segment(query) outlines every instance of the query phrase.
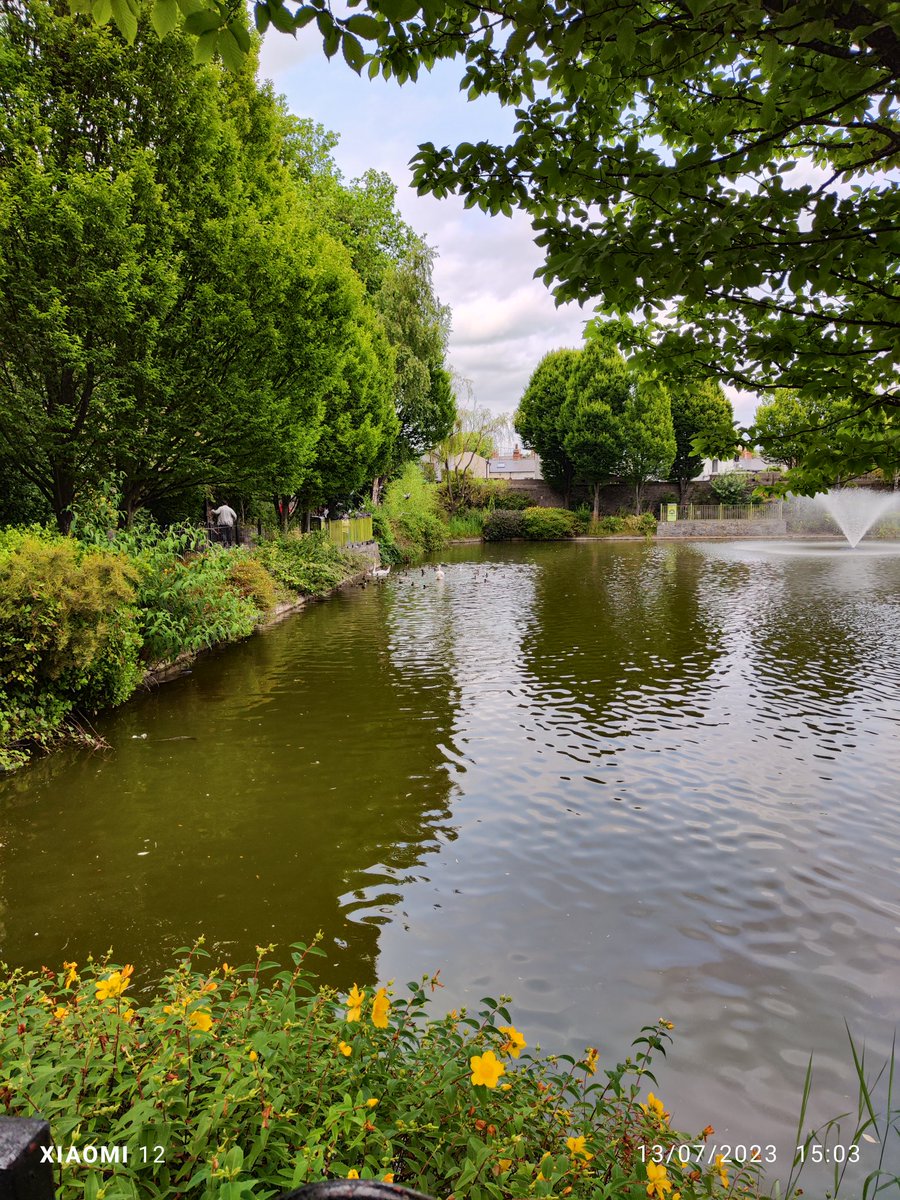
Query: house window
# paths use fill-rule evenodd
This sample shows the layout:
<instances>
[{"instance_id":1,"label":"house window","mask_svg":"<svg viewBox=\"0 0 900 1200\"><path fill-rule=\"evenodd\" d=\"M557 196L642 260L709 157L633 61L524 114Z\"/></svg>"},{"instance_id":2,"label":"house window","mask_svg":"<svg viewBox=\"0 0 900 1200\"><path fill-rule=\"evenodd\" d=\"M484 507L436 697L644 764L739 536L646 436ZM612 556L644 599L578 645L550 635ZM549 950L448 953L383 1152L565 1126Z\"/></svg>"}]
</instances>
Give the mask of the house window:
<instances>
[{"instance_id":1,"label":"house window","mask_svg":"<svg viewBox=\"0 0 900 1200\"><path fill-rule=\"evenodd\" d=\"M713 459L711 465L711 474L717 474L719 470L719 459Z\"/></svg>"}]
</instances>

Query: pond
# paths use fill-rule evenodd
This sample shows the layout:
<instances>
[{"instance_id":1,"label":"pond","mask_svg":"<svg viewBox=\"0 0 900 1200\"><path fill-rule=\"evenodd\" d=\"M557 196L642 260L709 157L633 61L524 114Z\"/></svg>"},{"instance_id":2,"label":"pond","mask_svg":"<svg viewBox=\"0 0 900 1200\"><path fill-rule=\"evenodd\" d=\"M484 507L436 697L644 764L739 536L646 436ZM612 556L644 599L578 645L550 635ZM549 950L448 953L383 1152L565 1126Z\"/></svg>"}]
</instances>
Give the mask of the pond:
<instances>
[{"instance_id":1,"label":"pond","mask_svg":"<svg viewBox=\"0 0 900 1200\"><path fill-rule=\"evenodd\" d=\"M192 673L123 708L99 724L111 750L58 754L0 784L0 957L16 965L56 965L113 947L117 960L136 963L138 981L199 935L222 960L246 961L257 943L289 944L324 930L324 977L340 987L441 971L443 1008L507 992L529 1044L560 1052L596 1045L607 1065L624 1056L641 1025L663 1016L676 1023L674 1046L658 1074L660 1092L677 1126L693 1133L712 1123L717 1141L776 1144L778 1177L787 1176L806 1064L814 1054L813 1121L855 1108L856 1087L844 1020L873 1063L889 1054L900 991L897 782L900 759L900 556L895 549L744 543L640 543L458 547L445 553L445 579L417 569L356 589L196 663Z\"/></svg>"}]
</instances>

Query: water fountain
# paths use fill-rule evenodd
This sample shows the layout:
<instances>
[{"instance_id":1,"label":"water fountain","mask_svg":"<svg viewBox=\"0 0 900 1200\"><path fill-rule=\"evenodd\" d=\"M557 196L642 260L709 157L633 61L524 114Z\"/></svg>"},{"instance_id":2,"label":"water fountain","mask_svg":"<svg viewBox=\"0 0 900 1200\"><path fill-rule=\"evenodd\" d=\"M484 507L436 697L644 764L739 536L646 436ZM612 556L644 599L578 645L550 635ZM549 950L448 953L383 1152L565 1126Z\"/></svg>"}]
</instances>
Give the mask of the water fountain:
<instances>
[{"instance_id":1,"label":"water fountain","mask_svg":"<svg viewBox=\"0 0 900 1200\"><path fill-rule=\"evenodd\" d=\"M825 509L840 528L851 547L855 548L875 522L892 510L900 507L900 492L877 492L869 489L855 488L835 488L814 497L812 502Z\"/></svg>"}]
</instances>

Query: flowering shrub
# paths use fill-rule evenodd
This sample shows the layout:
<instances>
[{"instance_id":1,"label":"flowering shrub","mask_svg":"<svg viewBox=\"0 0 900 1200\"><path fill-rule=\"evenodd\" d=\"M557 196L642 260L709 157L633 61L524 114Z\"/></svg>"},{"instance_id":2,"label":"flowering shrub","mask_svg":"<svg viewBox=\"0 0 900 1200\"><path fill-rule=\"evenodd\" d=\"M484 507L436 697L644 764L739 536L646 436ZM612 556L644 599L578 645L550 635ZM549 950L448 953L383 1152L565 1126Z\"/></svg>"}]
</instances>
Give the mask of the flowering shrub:
<instances>
[{"instance_id":1,"label":"flowering shrub","mask_svg":"<svg viewBox=\"0 0 900 1200\"><path fill-rule=\"evenodd\" d=\"M655 1052L663 1052L671 1026L663 1021L642 1031L631 1059L603 1068L596 1047L579 1056L541 1056L529 1051L525 1033L515 1028L504 998L483 1000L478 1011L429 1016L428 1008L438 977L408 984L402 999L386 987L355 986L344 999L330 988L317 988L305 963L319 949L299 944L293 949L293 970L284 970L261 948L257 963L234 969L195 947L156 987L137 994L130 966L116 968L110 962L64 963L60 971L5 972L0 982L0 1100L11 1115L40 1115L49 1120L56 1146L129 1146L127 1162L58 1166L60 1198L188 1196L202 1200L271 1195L323 1177L396 1181L446 1200L521 1200L525 1197L571 1197L575 1200L690 1200L720 1196L751 1179L746 1169L729 1180L729 1164L654 1163L650 1148L702 1143L712 1129L690 1140L670 1129L668 1114L658 1097L639 1098Z\"/></svg>"}]
</instances>

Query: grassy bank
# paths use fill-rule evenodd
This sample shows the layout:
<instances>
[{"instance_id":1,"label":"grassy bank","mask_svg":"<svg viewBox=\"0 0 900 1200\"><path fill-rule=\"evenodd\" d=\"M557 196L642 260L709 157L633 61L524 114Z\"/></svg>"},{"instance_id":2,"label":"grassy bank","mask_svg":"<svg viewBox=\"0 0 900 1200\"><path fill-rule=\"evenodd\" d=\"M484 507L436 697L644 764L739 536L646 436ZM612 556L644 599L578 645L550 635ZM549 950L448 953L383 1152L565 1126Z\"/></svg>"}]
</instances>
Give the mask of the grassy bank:
<instances>
[{"instance_id":1,"label":"grassy bank","mask_svg":"<svg viewBox=\"0 0 900 1200\"><path fill-rule=\"evenodd\" d=\"M0 531L0 770L12 770L66 738L87 737L91 717L131 697L148 672L221 643L245 638L280 601L325 594L360 569L357 561L336 549L323 535L273 537L254 550L208 547L204 531L187 526L164 531L150 525L110 537L85 531L84 539L66 538L38 527Z\"/></svg>"},{"instance_id":2,"label":"grassy bank","mask_svg":"<svg viewBox=\"0 0 900 1200\"><path fill-rule=\"evenodd\" d=\"M506 998L485 998L476 1012L431 1013L437 977L406 985L402 996L387 988L355 987L347 997L318 986L307 965L318 948L297 945L290 970L269 959L272 948L260 949L258 962L234 970L195 947L158 983L107 962L69 963L34 974L3 969L0 981L0 1095L11 1115L40 1115L48 1120L57 1146L130 1146L127 1163L58 1167L59 1197L101 1196L108 1200L184 1195L202 1200L265 1197L322 1177L396 1181L445 1200L519 1200L527 1196L581 1200L680 1200L759 1194L754 1169L704 1155L712 1128L690 1137L673 1129L663 1102L653 1094L652 1056L664 1053L671 1026L664 1020L642 1031L625 1062L609 1062L590 1046L580 1057L542 1055L529 1049L527 1029L517 1030ZM687 1144L697 1151L687 1164L667 1152Z\"/></svg>"},{"instance_id":3,"label":"grassy bank","mask_svg":"<svg viewBox=\"0 0 900 1200\"><path fill-rule=\"evenodd\" d=\"M439 552L447 542L480 538L488 542L518 539L538 541L559 540L577 536L603 538L624 535L653 536L658 522L653 514L606 516L594 522L588 509L570 510L529 505L528 497L511 489L507 482L478 480L465 477L441 484L428 483L417 464L409 464L400 477L387 487L383 504L375 512L374 523L383 561L399 564L415 562L427 554Z\"/></svg>"}]
</instances>

